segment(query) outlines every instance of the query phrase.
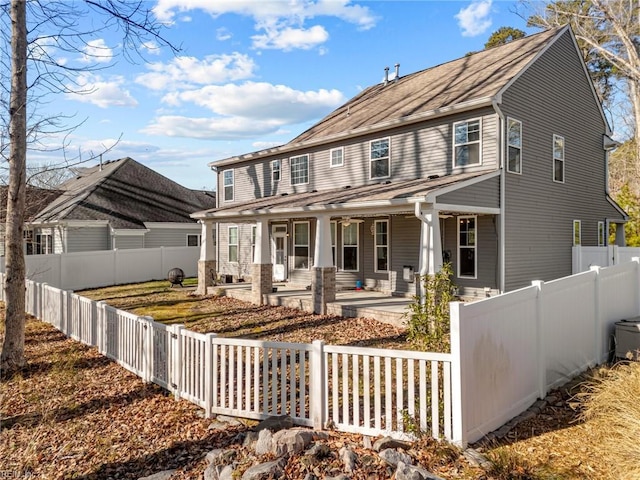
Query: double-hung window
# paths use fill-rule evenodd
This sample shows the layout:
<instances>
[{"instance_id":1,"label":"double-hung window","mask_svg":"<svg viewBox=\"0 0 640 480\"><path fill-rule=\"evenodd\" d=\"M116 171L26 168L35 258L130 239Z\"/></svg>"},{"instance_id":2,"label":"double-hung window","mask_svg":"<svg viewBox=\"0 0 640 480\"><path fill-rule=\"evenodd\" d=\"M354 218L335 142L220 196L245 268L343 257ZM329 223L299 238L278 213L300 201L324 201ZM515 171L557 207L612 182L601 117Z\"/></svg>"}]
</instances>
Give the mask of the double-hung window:
<instances>
[{"instance_id":1,"label":"double-hung window","mask_svg":"<svg viewBox=\"0 0 640 480\"><path fill-rule=\"evenodd\" d=\"M53 246L52 235L48 234L36 234L35 238L36 244L35 254L52 254Z\"/></svg>"},{"instance_id":2,"label":"double-hung window","mask_svg":"<svg viewBox=\"0 0 640 480\"><path fill-rule=\"evenodd\" d=\"M341 148L335 148L330 150L330 166L331 168L341 166L343 166L344 162L344 151L343 147L339 147Z\"/></svg>"},{"instance_id":3,"label":"double-hung window","mask_svg":"<svg viewBox=\"0 0 640 480\"><path fill-rule=\"evenodd\" d=\"M458 277L465 278L476 278L477 261L476 250L477 245L476 228L477 216L462 216L458 218Z\"/></svg>"},{"instance_id":4,"label":"double-hung window","mask_svg":"<svg viewBox=\"0 0 640 480\"><path fill-rule=\"evenodd\" d=\"M520 121L508 118L507 123L508 161L507 168L509 172L520 174L522 173L522 124Z\"/></svg>"},{"instance_id":5,"label":"double-hung window","mask_svg":"<svg viewBox=\"0 0 640 480\"><path fill-rule=\"evenodd\" d=\"M389 177L390 175L390 142L389 138L370 141L370 179Z\"/></svg>"},{"instance_id":6,"label":"double-hung window","mask_svg":"<svg viewBox=\"0 0 640 480\"><path fill-rule=\"evenodd\" d=\"M388 271L389 253L389 239L388 232L389 224L388 220L377 220L374 222L375 226L375 272L384 272Z\"/></svg>"},{"instance_id":7,"label":"double-hung window","mask_svg":"<svg viewBox=\"0 0 640 480\"><path fill-rule=\"evenodd\" d=\"M344 271L359 271L358 254L359 244L358 240L359 232L358 223L352 222L354 223L343 223L342 236L342 265Z\"/></svg>"},{"instance_id":8,"label":"double-hung window","mask_svg":"<svg viewBox=\"0 0 640 480\"><path fill-rule=\"evenodd\" d=\"M454 167L463 167L473 165L477 165L481 163L480 146L481 132L480 119L476 119L467 121L454 123Z\"/></svg>"},{"instance_id":9,"label":"double-hung window","mask_svg":"<svg viewBox=\"0 0 640 480\"><path fill-rule=\"evenodd\" d=\"M200 235L198 234L188 234L187 237L187 246L192 247L196 247L200 246Z\"/></svg>"},{"instance_id":10,"label":"double-hung window","mask_svg":"<svg viewBox=\"0 0 640 480\"><path fill-rule=\"evenodd\" d=\"M224 198L224 201L234 201L234 170L225 170L223 173Z\"/></svg>"},{"instance_id":11,"label":"double-hung window","mask_svg":"<svg viewBox=\"0 0 640 480\"><path fill-rule=\"evenodd\" d=\"M238 262L238 226L233 226L228 228L228 262Z\"/></svg>"},{"instance_id":12,"label":"double-hung window","mask_svg":"<svg viewBox=\"0 0 640 480\"><path fill-rule=\"evenodd\" d=\"M280 181L281 177L281 161L282 160L278 159L277 160L273 160L271 163L272 169L272 182L276 182Z\"/></svg>"},{"instance_id":13,"label":"double-hung window","mask_svg":"<svg viewBox=\"0 0 640 480\"><path fill-rule=\"evenodd\" d=\"M299 156L289 158L290 166L290 173L291 185L305 184L309 183L309 170L308 155L303 155Z\"/></svg>"},{"instance_id":14,"label":"double-hung window","mask_svg":"<svg viewBox=\"0 0 640 480\"><path fill-rule=\"evenodd\" d=\"M577 246L581 245L581 220L573 220L573 246Z\"/></svg>"},{"instance_id":15,"label":"double-hung window","mask_svg":"<svg viewBox=\"0 0 640 480\"><path fill-rule=\"evenodd\" d=\"M293 222L293 227L294 259L294 269L309 269L309 222Z\"/></svg>"},{"instance_id":16,"label":"double-hung window","mask_svg":"<svg viewBox=\"0 0 640 480\"><path fill-rule=\"evenodd\" d=\"M565 179L565 169L564 165L565 157L565 142L564 137L557 135L553 135L553 181L555 182L564 183Z\"/></svg>"}]
</instances>

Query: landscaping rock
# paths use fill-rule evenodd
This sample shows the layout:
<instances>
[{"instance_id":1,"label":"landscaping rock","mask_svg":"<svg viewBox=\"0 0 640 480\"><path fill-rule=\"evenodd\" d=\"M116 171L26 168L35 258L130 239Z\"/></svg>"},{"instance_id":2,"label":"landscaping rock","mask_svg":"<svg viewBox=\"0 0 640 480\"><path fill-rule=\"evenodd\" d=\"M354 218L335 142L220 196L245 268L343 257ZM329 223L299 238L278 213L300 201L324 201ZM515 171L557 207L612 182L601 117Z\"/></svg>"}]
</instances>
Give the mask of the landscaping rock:
<instances>
[{"instance_id":1,"label":"landscaping rock","mask_svg":"<svg viewBox=\"0 0 640 480\"><path fill-rule=\"evenodd\" d=\"M272 453L277 456L281 456L290 453L299 453L306 449L314 438L314 432L308 430L296 429L292 429L288 430L282 430L275 433L272 440Z\"/></svg>"},{"instance_id":2,"label":"landscaping rock","mask_svg":"<svg viewBox=\"0 0 640 480\"><path fill-rule=\"evenodd\" d=\"M411 465L413 464L413 460L411 456L405 453L399 452L394 449L388 448L379 452L380 458L390 465L396 467L400 461L404 463L404 464Z\"/></svg>"},{"instance_id":3,"label":"landscaping rock","mask_svg":"<svg viewBox=\"0 0 640 480\"><path fill-rule=\"evenodd\" d=\"M257 435L257 440L255 444L254 450L257 455L263 455L271 452L273 445L273 435L271 431L267 429L258 431L260 432Z\"/></svg>"},{"instance_id":4,"label":"landscaping rock","mask_svg":"<svg viewBox=\"0 0 640 480\"><path fill-rule=\"evenodd\" d=\"M481 468L488 471L492 468L492 463L482 454L476 450L472 448L468 448L462 453L465 458L472 466Z\"/></svg>"},{"instance_id":5,"label":"landscaping rock","mask_svg":"<svg viewBox=\"0 0 640 480\"><path fill-rule=\"evenodd\" d=\"M272 461L255 465L246 470L242 476L242 480L268 480L276 478L282 478L284 475L284 467L286 464L286 459L285 457Z\"/></svg>"},{"instance_id":6,"label":"landscaping rock","mask_svg":"<svg viewBox=\"0 0 640 480\"><path fill-rule=\"evenodd\" d=\"M357 456L355 452L349 447L342 447L339 452L339 456L343 463L345 471L348 473L352 473L355 471L356 465Z\"/></svg>"},{"instance_id":7,"label":"landscaping rock","mask_svg":"<svg viewBox=\"0 0 640 480\"><path fill-rule=\"evenodd\" d=\"M425 469L421 467L406 464L401 461L399 461L397 467L395 474L395 480L444 480L444 479L431 473Z\"/></svg>"},{"instance_id":8,"label":"landscaping rock","mask_svg":"<svg viewBox=\"0 0 640 480\"><path fill-rule=\"evenodd\" d=\"M395 449L400 448L404 450L409 450L413 446L412 442L398 440L388 436L387 436L374 441L373 448L377 453L385 449Z\"/></svg>"},{"instance_id":9,"label":"landscaping rock","mask_svg":"<svg viewBox=\"0 0 640 480\"><path fill-rule=\"evenodd\" d=\"M176 471L175 469L173 470L169 470L158 472L148 476L142 477L141 477L137 480L169 480L173 475Z\"/></svg>"},{"instance_id":10,"label":"landscaping rock","mask_svg":"<svg viewBox=\"0 0 640 480\"><path fill-rule=\"evenodd\" d=\"M294 426L293 419L288 415L283 415L279 416L275 416L269 417L256 425L252 430L258 432L261 430L266 429L270 430L275 433L280 430L292 428Z\"/></svg>"}]
</instances>

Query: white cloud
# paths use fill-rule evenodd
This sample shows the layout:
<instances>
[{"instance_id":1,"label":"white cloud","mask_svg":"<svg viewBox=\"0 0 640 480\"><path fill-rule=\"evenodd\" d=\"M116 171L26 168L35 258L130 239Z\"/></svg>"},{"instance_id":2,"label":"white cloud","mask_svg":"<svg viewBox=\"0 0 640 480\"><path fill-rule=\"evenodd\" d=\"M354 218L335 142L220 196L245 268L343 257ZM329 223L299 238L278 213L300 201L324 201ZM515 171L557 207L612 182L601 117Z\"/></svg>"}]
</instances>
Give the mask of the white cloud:
<instances>
[{"instance_id":1,"label":"white cloud","mask_svg":"<svg viewBox=\"0 0 640 480\"><path fill-rule=\"evenodd\" d=\"M155 119L152 123L140 131L150 135L157 135L175 137L182 137L213 140L234 140L250 138L275 132L278 128L278 123L266 121L259 122L253 119L237 117L233 118L211 117L192 118L183 116L162 116Z\"/></svg>"},{"instance_id":2,"label":"white cloud","mask_svg":"<svg viewBox=\"0 0 640 480\"><path fill-rule=\"evenodd\" d=\"M166 100L176 106L181 102L189 102L224 116L238 116L263 121L268 119L277 120L279 124L298 123L317 118L343 103L345 99L342 93L337 90L299 91L283 85L275 85L263 82L246 82L240 85L230 84L222 86L206 86L200 89L171 94Z\"/></svg>"},{"instance_id":3,"label":"white cloud","mask_svg":"<svg viewBox=\"0 0 640 480\"><path fill-rule=\"evenodd\" d=\"M132 96L129 91L123 88L125 81L123 77L119 76L114 76L107 80L103 80L100 76L88 75L82 75L77 78L77 85L66 85L69 89L74 91L74 93L67 93L66 98L80 102L93 104L101 108L115 107L130 107L137 106L138 102Z\"/></svg>"},{"instance_id":4,"label":"white cloud","mask_svg":"<svg viewBox=\"0 0 640 480\"><path fill-rule=\"evenodd\" d=\"M232 38L232 35L230 31L224 27L221 28L216 29L216 39L220 41L224 41L228 40Z\"/></svg>"},{"instance_id":5,"label":"white cloud","mask_svg":"<svg viewBox=\"0 0 640 480\"><path fill-rule=\"evenodd\" d=\"M83 63L105 63L110 62L113 58L113 51L105 42L103 38L89 41L83 50L84 53L82 59Z\"/></svg>"},{"instance_id":6,"label":"white cloud","mask_svg":"<svg viewBox=\"0 0 640 480\"><path fill-rule=\"evenodd\" d=\"M263 32L254 37L254 48L282 48L288 50L295 48L308 49L329 39L325 28L320 26L305 28L305 21L320 17L333 17L356 25L359 29L366 30L374 27L378 19L371 12L368 7L351 3L351 0L308 0L300 1L264 0L260 1L250 0L159 0L154 9L155 16L162 22L170 23L174 21L175 15L197 9L216 17L223 14L231 13L251 17L256 23L256 30Z\"/></svg>"},{"instance_id":7,"label":"white cloud","mask_svg":"<svg viewBox=\"0 0 640 480\"><path fill-rule=\"evenodd\" d=\"M155 42L153 41L147 41L149 42L144 42L141 46L142 50L152 55L160 55L161 51L161 47Z\"/></svg>"},{"instance_id":8,"label":"white cloud","mask_svg":"<svg viewBox=\"0 0 640 480\"><path fill-rule=\"evenodd\" d=\"M256 142L252 142L251 146L255 149L258 150L262 150L279 146L282 144L279 142L274 142L258 141Z\"/></svg>"},{"instance_id":9,"label":"white cloud","mask_svg":"<svg viewBox=\"0 0 640 480\"><path fill-rule=\"evenodd\" d=\"M322 26L316 25L309 29L293 28L288 27L281 29L268 29L264 35L256 35L252 37L254 48L261 49L276 49L286 51L290 51L294 49L301 49L308 50L327 41L329 37L328 33Z\"/></svg>"},{"instance_id":10,"label":"white cloud","mask_svg":"<svg viewBox=\"0 0 640 480\"><path fill-rule=\"evenodd\" d=\"M183 56L174 58L168 63L151 63L146 67L151 71L137 77L136 82L154 90L163 90L175 86L184 87L188 85L201 85L246 79L252 77L256 68L254 61L246 55L237 53L218 55L210 55L201 60L194 57Z\"/></svg>"},{"instance_id":11,"label":"white cloud","mask_svg":"<svg viewBox=\"0 0 640 480\"><path fill-rule=\"evenodd\" d=\"M455 16L462 31L462 36L471 37L479 35L485 32L491 25L491 20L490 16L491 12L492 0L483 0L479 1L474 1L468 6L460 10Z\"/></svg>"}]
</instances>

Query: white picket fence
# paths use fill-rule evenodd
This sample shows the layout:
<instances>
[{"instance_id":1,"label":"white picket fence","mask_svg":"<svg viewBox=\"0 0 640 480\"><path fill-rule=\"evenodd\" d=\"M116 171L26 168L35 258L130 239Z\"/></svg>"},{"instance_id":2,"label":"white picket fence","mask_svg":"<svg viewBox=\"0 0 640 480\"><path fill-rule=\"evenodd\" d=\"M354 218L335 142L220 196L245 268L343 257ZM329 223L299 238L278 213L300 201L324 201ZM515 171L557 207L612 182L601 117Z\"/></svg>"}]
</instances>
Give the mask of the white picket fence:
<instances>
[{"instance_id":1,"label":"white picket fence","mask_svg":"<svg viewBox=\"0 0 640 480\"><path fill-rule=\"evenodd\" d=\"M457 396L452 375L453 355L421 352L324 345L322 341L300 344L227 338L193 332L180 325L166 325L155 322L150 317L141 317L45 284L28 280L26 289L27 312L52 325L67 335L85 344L97 347L100 352L148 382L153 382L169 390L178 398L184 398L204 409L206 415L225 414L257 419L286 414L290 415L296 424L323 429L329 421L340 431L372 435L389 434L400 436L415 428L455 441L460 415L451 409Z\"/></svg>"},{"instance_id":2,"label":"white picket fence","mask_svg":"<svg viewBox=\"0 0 640 480\"><path fill-rule=\"evenodd\" d=\"M572 273L575 274L587 271L593 266L606 267L628 262L635 257L640 257L640 247L620 247L616 245L611 245L607 246L597 247L572 246Z\"/></svg>"},{"instance_id":3,"label":"white picket fence","mask_svg":"<svg viewBox=\"0 0 640 480\"><path fill-rule=\"evenodd\" d=\"M27 277L32 280L67 290L75 290L154 280L166 279L168 271L175 267L181 268L187 277L197 276L197 265L200 252L199 248L189 247L160 247L154 248L107 250L45 255L25 255ZM0 271L5 272L5 258L0 256Z\"/></svg>"}]
</instances>

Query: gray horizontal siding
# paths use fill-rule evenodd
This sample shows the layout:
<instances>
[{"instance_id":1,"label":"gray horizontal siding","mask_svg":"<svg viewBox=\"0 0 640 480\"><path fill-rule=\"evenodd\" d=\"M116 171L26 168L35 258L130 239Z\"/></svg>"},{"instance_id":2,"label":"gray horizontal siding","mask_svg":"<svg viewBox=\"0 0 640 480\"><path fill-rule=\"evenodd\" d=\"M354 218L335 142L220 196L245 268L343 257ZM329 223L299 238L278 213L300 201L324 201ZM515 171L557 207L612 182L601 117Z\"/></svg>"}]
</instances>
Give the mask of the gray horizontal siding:
<instances>
[{"instance_id":1,"label":"gray horizontal siding","mask_svg":"<svg viewBox=\"0 0 640 480\"><path fill-rule=\"evenodd\" d=\"M479 183L444 194L437 197L437 202L447 204L463 205L494 208L499 208L500 204L500 190L499 188L500 180L497 176Z\"/></svg>"},{"instance_id":2,"label":"gray horizontal siding","mask_svg":"<svg viewBox=\"0 0 640 480\"><path fill-rule=\"evenodd\" d=\"M144 248L144 236L138 235L119 235L115 237L115 245L114 245L116 249L135 249Z\"/></svg>"},{"instance_id":3,"label":"gray horizontal siding","mask_svg":"<svg viewBox=\"0 0 640 480\"><path fill-rule=\"evenodd\" d=\"M606 128L568 31L532 65L504 94L502 110L507 115L523 122L522 175L506 173L506 266L506 289L509 290L530 284L532 280L550 280L571 274L572 223L574 219L582 220L583 245L597 245L597 221L621 217L606 199L606 157L602 147L602 137ZM553 133L565 137L565 184L552 182L552 149Z\"/></svg>"},{"instance_id":4,"label":"gray horizontal siding","mask_svg":"<svg viewBox=\"0 0 640 480\"><path fill-rule=\"evenodd\" d=\"M179 228L180 229L164 228L152 228L145 234L144 241L144 248L157 248L163 246L187 246L187 235L201 235L201 229L198 225L194 223L193 228L189 229Z\"/></svg>"},{"instance_id":5,"label":"gray horizontal siding","mask_svg":"<svg viewBox=\"0 0 640 480\"><path fill-rule=\"evenodd\" d=\"M294 155L309 154L309 184L291 186L289 159L291 155L262 159L238 164L234 169L234 202L224 202L223 172L229 168L221 168L218 174L219 205L222 206L273 195L331 189L348 185L355 186L380 182L382 179L369 179L369 141L390 137L391 173L390 180L397 181L424 178L430 175L444 175L493 166L497 168L498 126L497 115L489 108L477 112L462 114L393 130L388 133L377 134L359 138L348 142L327 144L322 147L298 152ZM454 170L452 166L452 134L454 122L473 118L481 118L483 163L480 167L470 167ZM344 166L331 168L329 153L331 148L344 147ZM281 181L272 182L271 161L277 158L281 160Z\"/></svg>"},{"instance_id":6,"label":"gray horizontal siding","mask_svg":"<svg viewBox=\"0 0 640 480\"><path fill-rule=\"evenodd\" d=\"M67 253L101 250L111 250L111 239L108 225L98 227L67 227L65 233L67 237Z\"/></svg>"}]
</instances>

